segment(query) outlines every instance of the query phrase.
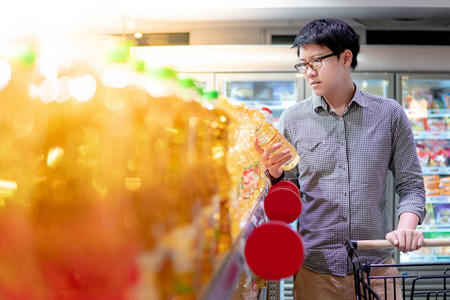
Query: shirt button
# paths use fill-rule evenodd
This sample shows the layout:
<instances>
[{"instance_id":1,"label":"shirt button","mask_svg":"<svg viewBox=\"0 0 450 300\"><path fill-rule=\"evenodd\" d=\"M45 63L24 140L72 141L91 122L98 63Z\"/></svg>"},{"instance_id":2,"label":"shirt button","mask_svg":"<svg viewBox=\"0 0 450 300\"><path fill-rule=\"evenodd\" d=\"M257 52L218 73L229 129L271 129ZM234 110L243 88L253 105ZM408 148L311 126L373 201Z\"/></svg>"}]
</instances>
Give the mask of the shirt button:
<instances>
[{"instance_id":1,"label":"shirt button","mask_svg":"<svg viewBox=\"0 0 450 300\"><path fill-rule=\"evenodd\" d=\"M344 141L340 141L340 144L343 146L344 145Z\"/></svg>"},{"instance_id":2,"label":"shirt button","mask_svg":"<svg viewBox=\"0 0 450 300\"><path fill-rule=\"evenodd\" d=\"M347 221L347 217L343 216L343 221Z\"/></svg>"},{"instance_id":3,"label":"shirt button","mask_svg":"<svg viewBox=\"0 0 450 300\"><path fill-rule=\"evenodd\" d=\"M346 196L346 191L344 191L342 192L343 196Z\"/></svg>"}]
</instances>

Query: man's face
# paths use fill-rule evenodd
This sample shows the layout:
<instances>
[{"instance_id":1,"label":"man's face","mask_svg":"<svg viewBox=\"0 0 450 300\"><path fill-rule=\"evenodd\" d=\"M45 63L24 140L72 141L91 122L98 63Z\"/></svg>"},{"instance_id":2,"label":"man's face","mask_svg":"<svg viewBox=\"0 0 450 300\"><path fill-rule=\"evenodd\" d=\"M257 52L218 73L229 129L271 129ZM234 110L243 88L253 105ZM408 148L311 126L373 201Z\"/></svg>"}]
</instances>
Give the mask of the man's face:
<instances>
[{"instance_id":1,"label":"man's face","mask_svg":"<svg viewBox=\"0 0 450 300\"><path fill-rule=\"evenodd\" d=\"M309 63L306 72L304 72L304 78L311 87L314 93L315 94L321 96L326 95L333 92L337 85L344 69L343 65L336 55L333 55L326 58L320 59L322 57L333 53L329 48L315 44L311 44L300 47L300 63ZM318 64L317 60L321 60L321 67L313 69L314 64Z\"/></svg>"}]
</instances>

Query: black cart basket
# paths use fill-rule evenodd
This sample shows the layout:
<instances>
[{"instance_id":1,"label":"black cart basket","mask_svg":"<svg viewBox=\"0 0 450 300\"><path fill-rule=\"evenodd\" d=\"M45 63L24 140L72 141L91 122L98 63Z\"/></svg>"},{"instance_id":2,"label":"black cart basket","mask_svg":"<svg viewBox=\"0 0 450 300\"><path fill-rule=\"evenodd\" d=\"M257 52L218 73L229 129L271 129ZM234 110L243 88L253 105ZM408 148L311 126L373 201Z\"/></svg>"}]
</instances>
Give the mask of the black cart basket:
<instances>
[{"instance_id":1,"label":"black cart basket","mask_svg":"<svg viewBox=\"0 0 450 300\"><path fill-rule=\"evenodd\" d=\"M356 299L396 300L421 299L446 299L450 300L450 290L447 286L447 279L450 279L450 263L434 263L408 264L404 263L400 264L371 264L370 262L362 261L356 249L395 248L390 242L378 240L368 241L360 241L346 240L345 245L353 266ZM405 274L396 276L377 276L371 275L375 269L383 267L401 267ZM429 247L446 246L450 244L450 239L431 239L425 240L424 245ZM376 293L371 286L375 282L384 284L384 294L387 295L388 288L392 288L392 293L386 299ZM419 275L409 275L409 270L413 273L423 269L432 270L433 274ZM399 284L401 286L398 290Z\"/></svg>"}]
</instances>

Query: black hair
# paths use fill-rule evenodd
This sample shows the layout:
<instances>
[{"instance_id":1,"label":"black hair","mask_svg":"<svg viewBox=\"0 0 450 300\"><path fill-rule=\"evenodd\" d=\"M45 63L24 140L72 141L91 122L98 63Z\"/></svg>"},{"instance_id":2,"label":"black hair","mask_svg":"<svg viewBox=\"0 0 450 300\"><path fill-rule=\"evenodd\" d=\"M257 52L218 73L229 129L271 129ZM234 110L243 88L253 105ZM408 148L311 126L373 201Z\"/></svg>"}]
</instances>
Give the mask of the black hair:
<instances>
[{"instance_id":1,"label":"black hair","mask_svg":"<svg viewBox=\"0 0 450 300\"><path fill-rule=\"evenodd\" d=\"M297 47L297 53L300 57L300 47L310 44L315 44L328 47L332 52L338 55L345 51L347 49L351 51L353 55L353 58L351 63L351 67L354 71L357 65L357 58L360 48L358 36L352 27L345 22L341 20L330 18L318 19L311 22L301 29L294 41L292 48Z\"/></svg>"}]
</instances>

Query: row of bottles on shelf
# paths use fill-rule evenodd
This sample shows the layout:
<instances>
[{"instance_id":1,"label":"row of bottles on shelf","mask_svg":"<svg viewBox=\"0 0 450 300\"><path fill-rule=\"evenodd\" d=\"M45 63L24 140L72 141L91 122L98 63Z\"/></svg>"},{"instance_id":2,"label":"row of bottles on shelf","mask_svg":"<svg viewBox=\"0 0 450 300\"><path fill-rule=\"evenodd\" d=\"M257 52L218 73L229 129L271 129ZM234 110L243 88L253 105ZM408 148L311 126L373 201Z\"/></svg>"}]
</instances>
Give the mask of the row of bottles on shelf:
<instances>
[{"instance_id":1,"label":"row of bottles on shelf","mask_svg":"<svg viewBox=\"0 0 450 300\"><path fill-rule=\"evenodd\" d=\"M260 299L261 291L267 287L267 281L264 279L258 276L247 267L244 267L240 275L237 286L231 298L233 300L255 300Z\"/></svg>"},{"instance_id":2,"label":"row of bottles on shelf","mask_svg":"<svg viewBox=\"0 0 450 300\"><path fill-rule=\"evenodd\" d=\"M129 46L118 42L109 53L103 66L96 65L100 61L84 57L65 62L55 68L39 57L36 51L28 47L0 61L0 100L2 104L0 147L2 166L0 170L0 235L12 243L0 245L0 299L46 299L69 300L94 299L101 294L104 300L117 299L195 299L209 282L214 271L233 243L266 182L253 142L260 119L252 120L256 112L242 105L233 105L215 92L201 92L191 79L179 80L175 72L169 69L147 70L144 62L131 61L125 54Z\"/></svg>"}]
</instances>

